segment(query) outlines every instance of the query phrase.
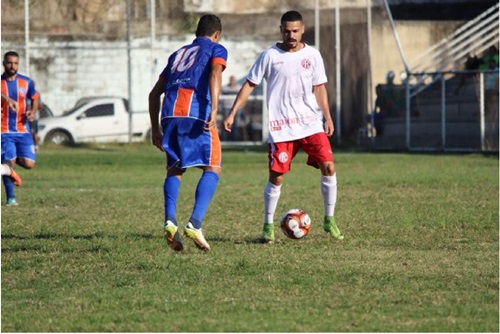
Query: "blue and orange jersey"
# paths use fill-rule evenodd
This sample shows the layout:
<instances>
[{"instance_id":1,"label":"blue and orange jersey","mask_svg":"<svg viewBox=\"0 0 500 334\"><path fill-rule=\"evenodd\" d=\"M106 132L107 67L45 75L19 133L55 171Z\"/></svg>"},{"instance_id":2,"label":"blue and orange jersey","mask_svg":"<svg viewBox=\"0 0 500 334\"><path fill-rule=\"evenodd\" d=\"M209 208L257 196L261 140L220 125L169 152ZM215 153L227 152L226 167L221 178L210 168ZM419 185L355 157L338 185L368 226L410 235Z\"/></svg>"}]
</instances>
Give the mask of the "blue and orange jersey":
<instances>
[{"instance_id":1,"label":"blue and orange jersey","mask_svg":"<svg viewBox=\"0 0 500 334\"><path fill-rule=\"evenodd\" d=\"M211 110L210 77L211 67L216 64L221 64L225 69L228 55L227 51L222 45L212 42L208 37L197 37L192 44L184 46L170 56L167 65L161 74L166 79L165 90L165 94L162 107L162 119L168 117L188 117L200 119L206 121L210 115Z\"/></svg>"},{"instance_id":2,"label":"blue and orange jersey","mask_svg":"<svg viewBox=\"0 0 500 334\"><path fill-rule=\"evenodd\" d=\"M39 98L39 93L36 91L34 83L29 77L19 74L17 74L15 79L10 81L2 74L1 81L1 93L18 102L18 109L17 113L9 107L6 101L1 101L1 133L29 133L30 131L26 114L30 106L31 100L35 100Z\"/></svg>"}]
</instances>

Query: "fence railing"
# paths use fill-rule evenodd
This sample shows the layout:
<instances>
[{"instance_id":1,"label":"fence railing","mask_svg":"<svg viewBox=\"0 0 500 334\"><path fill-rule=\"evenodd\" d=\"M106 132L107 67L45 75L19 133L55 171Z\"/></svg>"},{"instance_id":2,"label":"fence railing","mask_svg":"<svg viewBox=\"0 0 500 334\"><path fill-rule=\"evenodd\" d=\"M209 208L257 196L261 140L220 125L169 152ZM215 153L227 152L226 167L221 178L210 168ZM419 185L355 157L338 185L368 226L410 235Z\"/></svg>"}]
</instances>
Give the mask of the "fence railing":
<instances>
[{"instance_id":1,"label":"fence railing","mask_svg":"<svg viewBox=\"0 0 500 334\"><path fill-rule=\"evenodd\" d=\"M452 34L446 37L427 50L416 57L410 62L410 66L409 72L413 74L408 80L416 80L411 82L410 93L413 96L424 90L429 86L441 79L438 73L459 70L465 61L468 54L478 54L482 52L499 41L499 4L497 3L474 19L468 22L458 29Z\"/></svg>"},{"instance_id":2,"label":"fence railing","mask_svg":"<svg viewBox=\"0 0 500 334\"><path fill-rule=\"evenodd\" d=\"M408 80L405 85L405 112L406 148L410 150L472 151L498 151L499 145L499 88L498 84L499 72L498 67L491 70L431 72L421 74L438 78L428 92L411 94L412 88Z\"/></svg>"},{"instance_id":3,"label":"fence railing","mask_svg":"<svg viewBox=\"0 0 500 334\"><path fill-rule=\"evenodd\" d=\"M431 72L422 75L439 75L440 79L425 90L411 97L410 91L412 87L409 81L402 85L382 85L378 92L376 105L377 113L372 113L371 119L367 120L367 128L360 132L358 140L364 139L366 145L378 150L433 151L482 152L499 152L499 88L498 84L499 70L496 68L491 70Z\"/></svg>"}]
</instances>

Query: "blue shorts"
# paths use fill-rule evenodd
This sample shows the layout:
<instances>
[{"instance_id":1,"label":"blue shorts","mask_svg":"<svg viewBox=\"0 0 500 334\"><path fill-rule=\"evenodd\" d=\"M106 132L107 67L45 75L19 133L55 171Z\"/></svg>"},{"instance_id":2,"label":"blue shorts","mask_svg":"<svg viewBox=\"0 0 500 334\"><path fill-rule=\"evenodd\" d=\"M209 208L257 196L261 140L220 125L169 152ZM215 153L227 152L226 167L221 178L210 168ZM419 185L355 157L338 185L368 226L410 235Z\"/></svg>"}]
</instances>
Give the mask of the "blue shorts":
<instances>
[{"instance_id":1,"label":"blue shorts","mask_svg":"<svg viewBox=\"0 0 500 334\"><path fill-rule=\"evenodd\" d=\"M1 160L2 162L19 158L24 158L29 160L36 161L35 147L31 133L4 134L1 135Z\"/></svg>"},{"instance_id":2,"label":"blue shorts","mask_svg":"<svg viewBox=\"0 0 500 334\"><path fill-rule=\"evenodd\" d=\"M173 167L184 169L191 167L199 167L206 166L221 167L221 146L217 128L214 128L209 131L204 130L205 122L199 119L184 117L167 118L162 120L163 134L163 144L167 157L167 165L169 169Z\"/></svg>"}]
</instances>

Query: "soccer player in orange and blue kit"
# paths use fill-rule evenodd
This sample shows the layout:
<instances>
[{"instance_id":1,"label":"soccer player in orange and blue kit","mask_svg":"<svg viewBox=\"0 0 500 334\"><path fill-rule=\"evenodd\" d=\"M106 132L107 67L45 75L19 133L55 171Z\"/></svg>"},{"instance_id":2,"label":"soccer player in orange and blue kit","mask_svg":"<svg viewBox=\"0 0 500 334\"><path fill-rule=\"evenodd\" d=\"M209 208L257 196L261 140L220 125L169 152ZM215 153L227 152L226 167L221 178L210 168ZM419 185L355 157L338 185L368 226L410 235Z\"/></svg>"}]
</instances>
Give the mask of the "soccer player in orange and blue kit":
<instances>
[{"instance_id":1,"label":"soccer player in orange and blue kit","mask_svg":"<svg viewBox=\"0 0 500 334\"><path fill-rule=\"evenodd\" d=\"M34 120L38 107L38 103L39 93L36 91L34 83L29 77L18 74L19 62L19 56L15 51L10 51L4 54L3 60L4 72L1 77L1 92L2 96L1 111L1 158L2 164L7 164L13 169L17 164L27 169L35 167L36 159L35 149L28 122ZM17 205L12 178L7 175L3 175L2 178L6 192L7 202L7 206ZM17 105L17 110L12 106Z\"/></svg>"},{"instance_id":2,"label":"soccer player in orange and blue kit","mask_svg":"<svg viewBox=\"0 0 500 334\"><path fill-rule=\"evenodd\" d=\"M226 66L228 54L226 49L219 44L222 28L220 19L210 13L201 17L198 23L195 40L191 44L184 46L170 56L167 64L149 95L149 110L152 127L152 143L167 155L167 174L164 184L165 221L164 230L167 243L174 251L183 251L183 245L178 230L178 223L176 219L176 205L182 176L188 167L200 167L203 172L196 188L194 207L190 218L184 230L184 234L194 241L197 248L207 251L211 248L202 234L202 221L216 190L221 170L221 147L216 122L219 96L221 91L222 73ZM161 130L158 120L160 105L160 97L164 94L163 103L161 107Z\"/></svg>"}]
</instances>

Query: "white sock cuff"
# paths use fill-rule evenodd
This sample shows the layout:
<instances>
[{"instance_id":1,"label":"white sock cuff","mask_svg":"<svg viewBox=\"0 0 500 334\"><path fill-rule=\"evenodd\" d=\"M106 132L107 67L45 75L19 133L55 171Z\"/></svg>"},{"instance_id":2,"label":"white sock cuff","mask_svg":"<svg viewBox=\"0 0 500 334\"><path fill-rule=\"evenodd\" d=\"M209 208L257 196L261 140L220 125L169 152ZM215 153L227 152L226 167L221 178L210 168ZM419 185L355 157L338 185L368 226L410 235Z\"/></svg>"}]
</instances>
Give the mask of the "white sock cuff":
<instances>
[{"instance_id":1,"label":"white sock cuff","mask_svg":"<svg viewBox=\"0 0 500 334\"><path fill-rule=\"evenodd\" d=\"M265 193L266 193L272 196L272 195L276 195L280 194L281 186L283 185L275 185L270 182L268 182L265 188Z\"/></svg>"},{"instance_id":2,"label":"white sock cuff","mask_svg":"<svg viewBox=\"0 0 500 334\"><path fill-rule=\"evenodd\" d=\"M4 164L2 164L1 167L1 175L9 175L11 174L11 170L9 166Z\"/></svg>"},{"instance_id":3,"label":"white sock cuff","mask_svg":"<svg viewBox=\"0 0 500 334\"><path fill-rule=\"evenodd\" d=\"M321 178L321 183L324 184L331 186L333 186L337 184L337 180L336 173L332 176L326 176L322 175Z\"/></svg>"}]
</instances>

